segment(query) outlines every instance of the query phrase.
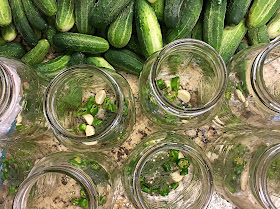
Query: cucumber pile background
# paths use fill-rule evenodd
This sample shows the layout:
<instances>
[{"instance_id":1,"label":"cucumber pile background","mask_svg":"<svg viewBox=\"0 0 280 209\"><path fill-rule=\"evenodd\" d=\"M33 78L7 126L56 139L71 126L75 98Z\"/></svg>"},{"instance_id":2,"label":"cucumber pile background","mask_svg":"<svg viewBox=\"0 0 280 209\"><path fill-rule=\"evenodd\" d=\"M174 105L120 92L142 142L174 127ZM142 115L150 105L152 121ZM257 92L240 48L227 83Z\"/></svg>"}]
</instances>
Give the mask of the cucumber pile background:
<instances>
[{"instance_id":1,"label":"cucumber pile background","mask_svg":"<svg viewBox=\"0 0 280 209\"><path fill-rule=\"evenodd\" d=\"M214 47L220 54L227 64L233 54L251 45L270 42L270 40L280 35L280 0L152 0L39 0L0 0L0 25L1 29L0 46L0 55L9 56L20 59L35 68L41 77L50 80L63 70L71 66L85 63L97 66L123 70L134 75L139 75L146 58L163 47L164 45L181 38L193 38L202 40ZM54 59L44 62L49 53L55 54Z\"/></svg>"}]
</instances>

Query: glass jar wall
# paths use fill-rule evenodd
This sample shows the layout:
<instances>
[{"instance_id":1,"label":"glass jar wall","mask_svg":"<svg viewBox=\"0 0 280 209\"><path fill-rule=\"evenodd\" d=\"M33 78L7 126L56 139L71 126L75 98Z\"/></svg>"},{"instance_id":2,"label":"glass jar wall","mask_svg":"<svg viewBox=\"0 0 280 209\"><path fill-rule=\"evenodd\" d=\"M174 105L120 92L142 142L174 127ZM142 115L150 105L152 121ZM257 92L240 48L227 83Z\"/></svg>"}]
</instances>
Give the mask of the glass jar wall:
<instances>
[{"instance_id":1,"label":"glass jar wall","mask_svg":"<svg viewBox=\"0 0 280 209\"><path fill-rule=\"evenodd\" d=\"M194 209L207 208L213 192L211 171L206 156L202 153L200 148L190 139L172 132L156 132L146 138L137 145L129 155L123 166L122 179L124 187L129 198L136 208L143 208L147 209L158 208L190 208Z\"/></svg>"},{"instance_id":2,"label":"glass jar wall","mask_svg":"<svg viewBox=\"0 0 280 209\"><path fill-rule=\"evenodd\" d=\"M51 126L56 137L67 147L75 150L84 151L84 150L99 151L120 145L129 136L135 122L134 98L130 87L128 83L123 77L112 70L99 68L92 66L82 65L84 66L78 66L65 70L52 80L47 89L45 99L44 112L47 120Z\"/></svg>"}]
</instances>

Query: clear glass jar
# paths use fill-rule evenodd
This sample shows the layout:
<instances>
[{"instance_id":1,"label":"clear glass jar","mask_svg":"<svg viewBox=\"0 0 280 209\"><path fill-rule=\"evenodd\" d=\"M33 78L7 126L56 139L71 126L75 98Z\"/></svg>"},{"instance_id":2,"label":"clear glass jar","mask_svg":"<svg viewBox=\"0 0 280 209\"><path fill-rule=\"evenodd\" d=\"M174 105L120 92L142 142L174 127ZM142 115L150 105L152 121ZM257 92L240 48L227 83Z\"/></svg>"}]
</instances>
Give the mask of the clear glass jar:
<instances>
[{"instance_id":1,"label":"clear glass jar","mask_svg":"<svg viewBox=\"0 0 280 209\"><path fill-rule=\"evenodd\" d=\"M280 40L276 40L269 44L263 44L251 47L242 51L233 57L228 65L229 77L228 86L226 94L227 101L222 110L219 114L217 123L231 129L238 126L238 129L243 128L248 126L252 128L261 128L278 129L280 124L280 95L279 91L280 85L280 60L279 56L280 50Z\"/></svg>"},{"instance_id":2,"label":"clear glass jar","mask_svg":"<svg viewBox=\"0 0 280 209\"><path fill-rule=\"evenodd\" d=\"M89 153L62 152L58 153L55 153L41 159L33 168L26 179L20 186L17 194L14 200L13 209L38 208L82 208L89 209L102 208L106 209L113 208L114 201L120 185L119 171L114 163L106 156L100 153Z\"/></svg>"},{"instance_id":3,"label":"clear glass jar","mask_svg":"<svg viewBox=\"0 0 280 209\"><path fill-rule=\"evenodd\" d=\"M227 72L224 62L218 53L209 45L201 41L192 39L181 39L173 42L167 45L160 51L155 53L149 57L144 65L139 82L139 98L142 109L148 118L163 127L170 129L182 129L199 127L211 120L218 112L223 104L225 91L227 82ZM172 81L179 77L180 85L173 88ZM180 96L183 92L188 95L182 101Z\"/></svg>"},{"instance_id":4,"label":"clear glass jar","mask_svg":"<svg viewBox=\"0 0 280 209\"><path fill-rule=\"evenodd\" d=\"M129 155L124 164L122 175L122 181L127 194L129 198L136 208L154 209L155 208L189 208L194 209L207 208L212 196L213 186L211 170L207 159L199 147L190 139L172 132L157 132L145 138L137 145Z\"/></svg>"},{"instance_id":5,"label":"clear glass jar","mask_svg":"<svg viewBox=\"0 0 280 209\"><path fill-rule=\"evenodd\" d=\"M135 119L134 98L130 87L127 81L119 74L112 70L84 65L67 69L54 78L49 85L46 91L44 110L45 116L58 140L67 147L74 150L85 151L85 150L98 151L118 146L129 136L135 123ZM101 125L86 121L83 115L79 115L80 110L84 108L88 111L87 104L91 97L96 108L98 105L98 113L94 116L94 120L100 121ZM96 104L97 100L97 93L103 90L110 101L110 105L114 106L114 110L104 109L105 99L102 105ZM93 124L95 131L94 135L86 135L87 132L79 130L79 125L88 123ZM90 115L93 121L92 115Z\"/></svg>"},{"instance_id":6,"label":"clear glass jar","mask_svg":"<svg viewBox=\"0 0 280 209\"><path fill-rule=\"evenodd\" d=\"M23 141L14 142L12 145L5 147L4 146L0 148L0 186L1 184L0 193L0 208L4 208L11 209L14 197L17 191L19 186L28 175L34 165L36 161L47 155L51 151L47 147L42 144L35 143L34 140L31 141L27 139Z\"/></svg>"},{"instance_id":7,"label":"clear glass jar","mask_svg":"<svg viewBox=\"0 0 280 209\"><path fill-rule=\"evenodd\" d=\"M273 209L280 208L280 145L279 134L268 132L261 132L253 134L249 132L238 135L230 133L221 138L216 142L206 149L206 154L212 164L213 169L214 183L216 190L220 193L227 199L235 204L239 208L252 208L256 209L265 208Z\"/></svg>"},{"instance_id":8,"label":"clear glass jar","mask_svg":"<svg viewBox=\"0 0 280 209\"><path fill-rule=\"evenodd\" d=\"M15 59L4 57L0 57L0 135L1 141L22 138L29 137L37 132L37 135L47 130L43 113L43 95L45 87L42 85L44 81L40 79L34 70L23 63ZM39 128L41 128L40 133L39 132Z\"/></svg>"}]
</instances>

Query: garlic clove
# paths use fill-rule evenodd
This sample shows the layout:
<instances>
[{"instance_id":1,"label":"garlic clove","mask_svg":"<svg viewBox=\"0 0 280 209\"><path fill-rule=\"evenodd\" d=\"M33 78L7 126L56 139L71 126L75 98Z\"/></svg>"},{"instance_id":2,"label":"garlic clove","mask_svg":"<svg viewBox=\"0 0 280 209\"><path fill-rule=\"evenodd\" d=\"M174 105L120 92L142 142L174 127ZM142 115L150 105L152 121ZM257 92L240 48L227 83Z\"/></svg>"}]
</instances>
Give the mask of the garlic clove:
<instances>
[{"instance_id":1,"label":"garlic clove","mask_svg":"<svg viewBox=\"0 0 280 209\"><path fill-rule=\"evenodd\" d=\"M106 97L106 92L103 90L100 91L96 94L95 99L96 104L102 104L104 101Z\"/></svg>"}]
</instances>

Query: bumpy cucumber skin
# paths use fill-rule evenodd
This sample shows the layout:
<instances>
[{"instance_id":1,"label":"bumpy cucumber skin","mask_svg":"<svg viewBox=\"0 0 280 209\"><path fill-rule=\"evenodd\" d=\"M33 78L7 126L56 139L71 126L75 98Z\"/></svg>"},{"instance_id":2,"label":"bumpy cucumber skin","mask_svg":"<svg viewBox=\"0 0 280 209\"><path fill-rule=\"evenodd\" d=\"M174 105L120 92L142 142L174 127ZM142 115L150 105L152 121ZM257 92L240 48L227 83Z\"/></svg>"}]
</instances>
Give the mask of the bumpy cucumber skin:
<instances>
[{"instance_id":1,"label":"bumpy cucumber skin","mask_svg":"<svg viewBox=\"0 0 280 209\"><path fill-rule=\"evenodd\" d=\"M205 6L204 18L203 27L203 35L204 41L210 45L218 51L219 51L221 44L223 34L224 24L226 9L227 1L225 0L207 0Z\"/></svg>"},{"instance_id":2,"label":"bumpy cucumber skin","mask_svg":"<svg viewBox=\"0 0 280 209\"><path fill-rule=\"evenodd\" d=\"M48 54L50 48L50 44L49 43L46 39L41 39L36 46L23 56L21 60L25 63L30 65L32 66L36 64L38 64L42 62L47 54Z\"/></svg>"},{"instance_id":3,"label":"bumpy cucumber skin","mask_svg":"<svg viewBox=\"0 0 280 209\"><path fill-rule=\"evenodd\" d=\"M12 43L7 43L1 46L0 47L0 56L6 56L15 58L19 59L23 57L25 53L25 50L23 45L19 43L15 42L10 42Z\"/></svg>"},{"instance_id":4,"label":"bumpy cucumber skin","mask_svg":"<svg viewBox=\"0 0 280 209\"><path fill-rule=\"evenodd\" d=\"M136 0L135 5L135 19L138 38L140 45L140 46L145 57L148 57L155 52L162 49L163 45L161 30L160 26L157 19L155 12L148 2L145 0Z\"/></svg>"},{"instance_id":5,"label":"bumpy cucumber skin","mask_svg":"<svg viewBox=\"0 0 280 209\"><path fill-rule=\"evenodd\" d=\"M62 32L66 32L70 30L74 25L75 24L74 15L74 0L58 0L58 5L56 19L56 26L58 30Z\"/></svg>"},{"instance_id":6,"label":"bumpy cucumber skin","mask_svg":"<svg viewBox=\"0 0 280 209\"><path fill-rule=\"evenodd\" d=\"M110 24L113 20L115 20L120 12L129 4L131 0L113 0L115 1L109 0L99 0L92 11L91 16L91 21L92 25L96 28L100 28L105 27L105 26Z\"/></svg>"},{"instance_id":7,"label":"bumpy cucumber skin","mask_svg":"<svg viewBox=\"0 0 280 209\"><path fill-rule=\"evenodd\" d=\"M163 22L164 20L164 8L165 0L157 0L155 3L151 4L155 11L157 17L160 22Z\"/></svg>"},{"instance_id":8,"label":"bumpy cucumber skin","mask_svg":"<svg viewBox=\"0 0 280 209\"><path fill-rule=\"evenodd\" d=\"M89 22L90 12L93 8L95 3L95 0L78 0L80 1L75 1L75 20L77 29L79 33L87 34L91 34L93 30L93 29Z\"/></svg>"},{"instance_id":9,"label":"bumpy cucumber skin","mask_svg":"<svg viewBox=\"0 0 280 209\"><path fill-rule=\"evenodd\" d=\"M237 53L243 50L244 49L248 48L249 47L245 42L241 41L238 47L239 48L237 48L235 53Z\"/></svg>"},{"instance_id":10,"label":"bumpy cucumber skin","mask_svg":"<svg viewBox=\"0 0 280 209\"><path fill-rule=\"evenodd\" d=\"M180 18L179 22L176 26L169 34L166 39L166 42L169 43L182 38L189 37L191 36L191 32L198 20L201 12L202 10L203 0L190 0L188 1L184 1L182 5Z\"/></svg>"},{"instance_id":11,"label":"bumpy cucumber skin","mask_svg":"<svg viewBox=\"0 0 280 209\"><path fill-rule=\"evenodd\" d=\"M2 27L2 30L1 31L3 39L7 42L11 42L12 41L16 38L17 34L16 28L15 27L13 23L10 24L10 25Z\"/></svg>"},{"instance_id":12,"label":"bumpy cucumber skin","mask_svg":"<svg viewBox=\"0 0 280 209\"><path fill-rule=\"evenodd\" d=\"M132 34L131 38L129 42L126 47L128 49L133 52L142 57L143 55L142 50L139 43L138 39L136 35Z\"/></svg>"},{"instance_id":13,"label":"bumpy cucumber skin","mask_svg":"<svg viewBox=\"0 0 280 209\"><path fill-rule=\"evenodd\" d=\"M115 70L113 66L108 63L103 57L87 57L86 62L88 64L93 65L98 67L102 67L110 69Z\"/></svg>"},{"instance_id":14,"label":"bumpy cucumber skin","mask_svg":"<svg viewBox=\"0 0 280 209\"><path fill-rule=\"evenodd\" d=\"M115 21L110 24L108 31L108 40L111 45L117 48L121 48L125 47L128 43L131 37L132 31L133 9L134 11L134 2L132 1L120 14Z\"/></svg>"},{"instance_id":15,"label":"bumpy cucumber skin","mask_svg":"<svg viewBox=\"0 0 280 209\"><path fill-rule=\"evenodd\" d=\"M201 40L203 40L203 15L200 15L199 19L196 24L192 31L191 37L194 39Z\"/></svg>"},{"instance_id":16,"label":"bumpy cucumber skin","mask_svg":"<svg viewBox=\"0 0 280 209\"><path fill-rule=\"evenodd\" d=\"M245 23L245 19L244 19L236 26L226 26L224 30L223 31L223 36L221 46L219 52L222 58L224 59L225 63L229 63L228 62L236 50L247 31L247 29Z\"/></svg>"},{"instance_id":17,"label":"bumpy cucumber skin","mask_svg":"<svg viewBox=\"0 0 280 209\"><path fill-rule=\"evenodd\" d=\"M270 43L270 40L268 32L267 27L268 26L264 25L257 28L248 28L248 38L251 45L256 45L262 43Z\"/></svg>"},{"instance_id":18,"label":"bumpy cucumber skin","mask_svg":"<svg viewBox=\"0 0 280 209\"><path fill-rule=\"evenodd\" d=\"M82 52L97 53L101 53L106 52L109 48L109 43L104 39L100 37L85 34L73 33L68 32L66 33L59 33L53 36L53 41L54 45L66 50Z\"/></svg>"},{"instance_id":19,"label":"bumpy cucumber skin","mask_svg":"<svg viewBox=\"0 0 280 209\"><path fill-rule=\"evenodd\" d=\"M11 8L10 8L8 0L0 0L0 25L1 27L6 26L10 24L11 24L12 20Z\"/></svg>"},{"instance_id":20,"label":"bumpy cucumber skin","mask_svg":"<svg viewBox=\"0 0 280 209\"><path fill-rule=\"evenodd\" d=\"M24 40L29 46L33 46L37 44L38 42L36 35L30 25L25 15L24 9L22 4L21 0L10 0L10 4L12 11L14 22L18 31L22 36Z\"/></svg>"},{"instance_id":21,"label":"bumpy cucumber skin","mask_svg":"<svg viewBox=\"0 0 280 209\"><path fill-rule=\"evenodd\" d=\"M280 13L278 13L268 24L267 26L268 30L268 32L270 39L276 38L276 37L280 35Z\"/></svg>"},{"instance_id":22,"label":"bumpy cucumber skin","mask_svg":"<svg viewBox=\"0 0 280 209\"><path fill-rule=\"evenodd\" d=\"M167 27L169 28L173 28L178 24L179 20L181 7L184 0L165 0L164 13L164 21Z\"/></svg>"},{"instance_id":23,"label":"bumpy cucumber skin","mask_svg":"<svg viewBox=\"0 0 280 209\"><path fill-rule=\"evenodd\" d=\"M141 71L144 64L144 60L142 60L139 56L132 52L126 49L122 49L118 50L110 49L104 55L106 60L113 66L120 70L122 70L131 74L139 76Z\"/></svg>"},{"instance_id":24,"label":"bumpy cucumber skin","mask_svg":"<svg viewBox=\"0 0 280 209\"><path fill-rule=\"evenodd\" d=\"M24 7L25 13L31 25L36 29L43 32L44 31L47 29L47 23L42 17L35 7L32 1L33 0L23 0L22 2Z\"/></svg>"},{"instance_id":25,"label":"bumpy cucumber skin","mask_svg":"<svg viewBox=\"0 0 280 209\"><path fill-rule=\"evenodd\" d=\"M271 18L274 14L280 7L280 0L254 0L254 1L249 11L248 19L247 23L248 27L253 27L257 28L261 26L266 24Z\"/></svg>"},{"instance_id":26,"label":"bumpy cucumber skin","mask_svg":"<svg viewBox=\"0 0 280 209\"><path fill-rule=\"evenodd\" d=\"M238 25L243 18L244 18L247 13L252 0L229 0L228 2L226 14L225 21L226 25Z\"/></svg>"},{"instance_id":27,"label":"bumpy cucumber skin","mask_svg":"<svg viewBox=\"0 0 280 209\"><path fill-rule=\"evenodd\" d=\"M36 0L34 1L33 1L35 5L39 8L41 12L45 14L46 16L50 16L50 17L55 15L57 11L57 5L56 0Z\"/></svg>"},{"instance_id":28,"label":"bumpy cucumber skin","mask_svg":"<svg viewBox=\"0 0 280 209\"><path fill-rule=\"evenodd\" d=\"M86 59L85 55L82 53L80 52L76 52L72 54L71 57L70 62L69 60L68 67L70 67L76 65L80 65L85 63Z\"/></svg>"}]
</instances>

